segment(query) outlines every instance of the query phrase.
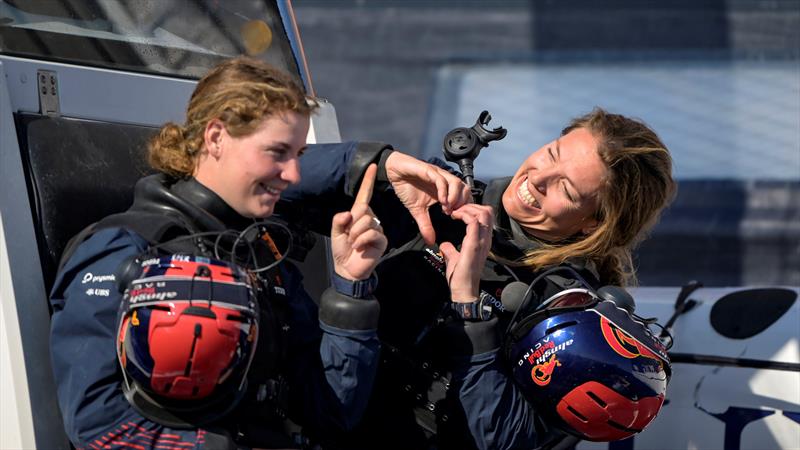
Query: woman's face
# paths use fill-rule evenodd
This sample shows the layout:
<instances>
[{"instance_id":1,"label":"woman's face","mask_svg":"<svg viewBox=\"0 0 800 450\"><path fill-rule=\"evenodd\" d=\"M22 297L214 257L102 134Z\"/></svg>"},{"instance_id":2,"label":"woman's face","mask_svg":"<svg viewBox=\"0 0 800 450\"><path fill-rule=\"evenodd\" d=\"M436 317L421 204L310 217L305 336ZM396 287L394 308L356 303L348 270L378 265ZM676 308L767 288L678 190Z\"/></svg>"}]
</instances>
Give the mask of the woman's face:
<instances>
[{"instance_id":1,"label":"woman's face","mask_svg":"<svg viewBox=\"0 0 800 450\"><path fill-rule=\"evenodd\" d=\"M309 118L291 110L266 117L252 134L241 137L232 137L219 120L210 122L206 129L206 153L200 160L196 174L197 180L215 192L227 203L242 216L254 218L265 218L271 215L282 191L300 181L299 157L306 148L306 138L309 126Z\"/></svg>"},{"instance_id":2,"label":"woman's face","mask_svg":"<svg viewBox=\"0 0 800 450\"><path fill-rule=\"evenodd\" d=\"M608 171L598 153L598 142L590 132L583 128L578 128L537 150L526 159L517 171L502 198L503 207L510 217L517 221L527 232L538 238L548 241L557 241L579 233L588 234L599 224L595 218L599 206L598 195Z\"/></svg>"}]
</instances>

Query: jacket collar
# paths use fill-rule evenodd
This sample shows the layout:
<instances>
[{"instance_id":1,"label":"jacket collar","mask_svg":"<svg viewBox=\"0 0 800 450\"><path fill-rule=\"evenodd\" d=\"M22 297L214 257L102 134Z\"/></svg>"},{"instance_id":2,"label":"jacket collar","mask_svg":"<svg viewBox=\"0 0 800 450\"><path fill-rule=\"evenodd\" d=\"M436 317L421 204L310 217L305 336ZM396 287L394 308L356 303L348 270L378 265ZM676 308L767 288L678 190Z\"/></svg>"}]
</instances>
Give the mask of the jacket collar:
<instances>
[{"instance_id":1,"label":"jacket collar","mask_svg":"<svg viewBox=\"0 0 800 450\"><path fill-rule=\"evenodd\" d=\"M209 214L229 229L242 230L253 223L254 220L242 216L231 207L217 194L198 181L193 177L179 180L172 186L172 191L178 196Z\"/></svg>"},{"instance_id":2,"label":"jacket collar","mask_svg":"<svg viewBox=\"0 0 800 450\"><path fill-rule=\"evenodd\" d=\"M193 178L177 179L161 173L143 178L137 183L135 191L134 209L144 210L169 214L178 214L190 222L193 227L200 231L221 231L227 229L242 230L253 223L253 219L241 216L214 192Z\"/></svg>"}]
</instances>

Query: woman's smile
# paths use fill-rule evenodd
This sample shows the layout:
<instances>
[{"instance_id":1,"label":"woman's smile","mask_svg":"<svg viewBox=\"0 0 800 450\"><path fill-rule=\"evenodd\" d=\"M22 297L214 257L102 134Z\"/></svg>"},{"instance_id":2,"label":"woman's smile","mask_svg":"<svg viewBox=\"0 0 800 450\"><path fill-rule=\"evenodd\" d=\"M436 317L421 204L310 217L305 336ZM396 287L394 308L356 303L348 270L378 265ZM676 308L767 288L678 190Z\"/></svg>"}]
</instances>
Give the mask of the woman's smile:
<instances>
[{"instance_id":1,"label":"woman's smile","mask_svg":"<svg viewBox=\"0 0 800 450\"><path fill-rule=\"evenodd\" d=\"M517 197L523 205L537 212L541 211L541 206L534 196L529 188L528 183L527 177L522 179L519 186L517 190Z\"/></svg>"}]
</instances>

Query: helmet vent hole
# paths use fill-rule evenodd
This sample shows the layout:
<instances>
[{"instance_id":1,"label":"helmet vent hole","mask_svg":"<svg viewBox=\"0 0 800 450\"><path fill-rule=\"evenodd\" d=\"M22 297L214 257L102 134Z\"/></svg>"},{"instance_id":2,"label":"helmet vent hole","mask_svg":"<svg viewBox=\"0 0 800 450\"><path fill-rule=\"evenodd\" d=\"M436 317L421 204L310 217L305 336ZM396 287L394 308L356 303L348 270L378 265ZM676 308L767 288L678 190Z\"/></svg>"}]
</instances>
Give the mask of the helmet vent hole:
<instances>
[{"instance_id":1,"label":"helmet vent hole","mask_svg":"<svg viewBox=\"0 0 800 450\"><path fill-rule=\"evenodd\" d=\"M574 415L580 420L585 423L588 423L588 419L572 407L571 406L567 406L567 410L571 412Z\"/></svg>"},{"instance_id":2,"label":"helmet vent hole","mask_svg":"<svg viewBox=\"0 0 800 450\"><path fill-rule=\"evenodd\" d=\"M228 314L226 317L227 320L234 321L242 323L247 323L248 321L246 318L240 315Z\"/></svg>"},{"instance_id":3,"label":"helmet vent hole","mask_svg":"<svg viewBox=\"0 0 800 450\"><path fill-rule=\"evenodd\" d=\"M607 406L607 403L594 393L590 391L586 391L587 395L591 398L599 405L604 408Z\"/></svg>"},{"instance_id":4,"label":"helmet vent hole","mask_svg":"<svg viewBox=\"0 0 800 450\"><path fill-rule=\"evenodd\" d=\"M165 305L150 305L149 308L153 310L167 311L168 312L170 311L170 307Z\"/></svg>"},{"instance_id":5,"label":"helmet vent hole","mask_svg":"<svg viewBox=\"0 0 800 450\"><path fill-rule=\"evenodd\" d=\"M607 422L609 426L610 426L629 433L638 433L642 431L642 429L630 428L618 423L611 420L608 420Z\"/></svg>"},{"instance_id":6,"label":"helmet vent hole","mask_svg":"<svg viewBox=\"0 0 800 450\"><path fill-rule=\"evenodd\" d=\"M209 278L211 275L211 271L208 266L203 265L199 265L196 270L194 276L196 277L200 277Z\"/></svg>"},{"instance_id":7,"label":"helmet vent hole","mask_svg":"<svg viewBox=\"0 0 800 450\"><path fill-rule=\"evenodd\" d=\"M546 330L546 334L550 334L554 333L554 332L567 327L572 326L577 324L577 321L566 321L568 322L561 323L557 325Z\"/></svg>"},{"instance_id":8,"label":"helmet vent hole","mask_svg":"<svg viewBox=\"0 0 800 450\"><path fill-rule=\"evenodd\" d=\"M169 393L172 387L172 383L169 383L169 382L165 384L164 389L164 394Z\"/></svg>"}]
</instances>

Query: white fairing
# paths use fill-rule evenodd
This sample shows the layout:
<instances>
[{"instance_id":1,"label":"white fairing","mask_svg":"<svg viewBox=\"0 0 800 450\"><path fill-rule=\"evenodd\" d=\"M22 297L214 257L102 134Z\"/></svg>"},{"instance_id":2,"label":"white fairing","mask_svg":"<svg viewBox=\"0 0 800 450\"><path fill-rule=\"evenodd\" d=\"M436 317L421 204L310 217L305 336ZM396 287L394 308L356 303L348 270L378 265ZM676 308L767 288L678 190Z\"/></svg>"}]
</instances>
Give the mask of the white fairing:
<instances>
[{"instance_id":1,"label":"white fairing","mask_svg":"<svg viewBox=\"0 0 800 450\"><path fill-rule=\"evenodd\" d=\"M341 140L336 113L334 106L325 100L321 99L318 101L319 107L313 116L312 115L307 141L309 144L318 143L334 143L341 142Z\"/></svg>"},{"instance_id":2,"label":"white fairing","mask_svg":"<svg viewBox=\"0 0 800 450\"><path fill-rule=\"evenodd\" d=\"M31 416L31 406L28 397L28 386L24 364L18 364L23 360L21 339L19 325L17 319L18 315L16 307L11 274L9 268L9 259L5 243L5 236L2 223L2 217L0 217L0 387L2 406L0 410L0 449L27 448L34 448L33 432Z\"/></svg>"},{"instance_id":3,"label":"white fairing","mask_svg":"<svg viewBox=\"0 0 800 450\"><path fill-rule=\"evenodd\" d=\"M69 448L61 426L61 419L55 399L55 388L49 361L49 316L31 214L12 114L11 90L7 84L8 62L0 59L0 179L2 183L0 190L0 293L0 392L2 396L0 403L0 444L1 448Z\"/></svg>"},{"instance_id":4,"label":"white fairing","mask_svg":"<svg viewBox=\"0 0 800 450\"><path fill-rule=\"evenodd\" d=\"M800 372L696 364L674 363L672 378L667 390L667 402L658 416L645 431L628 440L611 443L580 443L579 449L639 450L644 449L717 449L732 450L799 449L800 443ZM748 339L731 339L716 333L709 320L711 309L715 302L727 294L745 288L710 288L698 290L689 297L700 302L698 306L678 318L673 330L675 341L672 352L732 357L774 362L800 364L800 301L795 301L789 310L764 331ZM661 324L665 323L672 314L679 288L641 288L632 290L637 306L636 312L644 317L658 317ZM800 292L798 287L790 287L795 293Z\"/></svg>"}]
</instances>

